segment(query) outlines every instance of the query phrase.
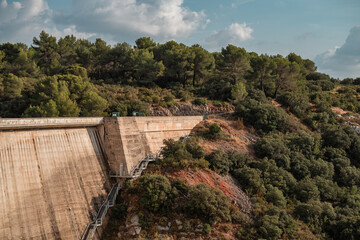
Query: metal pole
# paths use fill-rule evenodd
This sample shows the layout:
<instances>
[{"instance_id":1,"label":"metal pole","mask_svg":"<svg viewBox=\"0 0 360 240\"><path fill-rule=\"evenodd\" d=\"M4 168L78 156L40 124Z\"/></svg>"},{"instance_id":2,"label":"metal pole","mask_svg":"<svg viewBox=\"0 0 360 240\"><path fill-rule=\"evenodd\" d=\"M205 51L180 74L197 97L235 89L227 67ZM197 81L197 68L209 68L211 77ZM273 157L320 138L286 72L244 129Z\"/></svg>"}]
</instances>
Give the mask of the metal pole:
<instances>
[{"instance_id":1,"label":"metal pole","mask_svg":"<svg viewBox=\"0 0 360 240\"><path fill-rule=\"evenodd\" d=\"M79 237L77 232L75 226L71 211L71 209L69 206L69 211L72 223L74 231L76 235L76 239L79 240Z\"/></svg>"}]
</instances>

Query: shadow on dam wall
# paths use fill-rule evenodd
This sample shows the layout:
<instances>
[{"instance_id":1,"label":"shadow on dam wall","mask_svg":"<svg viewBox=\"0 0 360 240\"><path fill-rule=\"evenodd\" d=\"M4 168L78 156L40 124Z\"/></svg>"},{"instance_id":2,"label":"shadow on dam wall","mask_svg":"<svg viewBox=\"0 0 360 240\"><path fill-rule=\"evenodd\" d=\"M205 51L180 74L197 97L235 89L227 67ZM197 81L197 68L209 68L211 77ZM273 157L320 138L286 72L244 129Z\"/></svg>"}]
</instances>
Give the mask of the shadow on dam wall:
<instances>
[{"instance_id":1,"label":"shadow on dam wall","mask_svg":"<svg viewBox=\"0 0 360 240\"><path fill-rule=\"evenodd\" d=\"M136 117L114 118L69 118L25 119L0 119L0 239L79 239L88 225L93 219L110 190L113 184L109 176L109 170L117 171L122 163L125 171L130 172L146 154L160 150L164 139L172 138L177 139L190 133L191 129L202 120L202 116L188 117Z\"/></svg>"},{"instance_id":2,"label":"shadow on dam wall","mask_svg":"<svg viewBox=\"0 0 360 240\"><path fill-rule=\"evenodd\" d=\"M111 187L108 171L99 140L98 133L95 127L81 128L8 131L1 132L0 139L0 239L77 239L83 232L91 218L95 214L102 203Z\"/></svg>"}]
</instances>

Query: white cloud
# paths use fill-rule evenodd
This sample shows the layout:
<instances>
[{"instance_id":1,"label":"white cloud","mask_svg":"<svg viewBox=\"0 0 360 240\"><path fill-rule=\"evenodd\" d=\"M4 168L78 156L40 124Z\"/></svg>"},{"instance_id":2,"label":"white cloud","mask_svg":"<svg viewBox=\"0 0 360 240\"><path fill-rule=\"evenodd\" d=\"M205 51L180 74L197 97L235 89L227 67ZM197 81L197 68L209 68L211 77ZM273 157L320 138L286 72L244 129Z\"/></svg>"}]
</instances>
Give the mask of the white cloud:
<instances>
[{"instance_id":1,"label":"white cloud","mask_svg":"<svg viewBox=\"0 0 360 240\"><path fill-rule=\"evenodd\" d=\"M90 38L91 37L96 36L96 33L92 33L78 32L75 25L72 25L62 30L61 31L55 28L48 28L44 29L45 31L58 38L63 37L67 35L73 35L77 37L77 38L86 39Z\"/></svg>"},{"instance_id":2,"label":"white cloud","mask_svg":"<svg viewBox=\"0 0 360 240\"><path fill-rule=\"evenodd\" d=\"M23 42L30 41L36 32L37 34L43 29L43 24L47 22L51 13L46 1L42 0L21 0L10 3L9 4L6 0L2 0L0 7L0 42L8 41L13 42Z\"/></svg>"},{"instance_id":3,"label":"white cloud","mask_svg":"<svg viewBox=\"0 0 360 240\"><path fill-rule=\"evenodd\" d=\"M337 46L323 53L318 55L315 59L316 64L318 65L319 71L323 71L328 73L332 76L341 78L350 77L360 77L360 25L352 28L344 44L340 47Z\"/></svg>"},{"instance_id":4,"label":"white cloud","mask_svg":"<svg viewBox=\"0 0 360 240\"><path fill-rule=\"evenodd\" d=\"M253 30L252 28L246 25L246 23L241 24L237 23L232 23L230 26L222 30L216 32L207 38L205 44L208 48L213 49L226 46L228 44L232 44L236 45L247 40L249 40L253 38L251 34L252 34Z\"/></svg>"},{"instance_id":5,"label":"white cloud","mask_svg":"<svg viewBox=\"0 0 360 240\"><path fill-rule=\"evenodd\" d=\"M85 32L96 32L103 35L118 37L134 37L147 35L159 40L163 39L176 38L187 36L201 26L205 20L205 15L203 11L196 12L182 6L184 0L124 0L120 1L116 0L74 0L72 12L69 16L59 16L56 18L58 23L67 24L75 24L79 30Z\"/></svg>"},{"instance_id":6,"label":"white cloud","mask_svg":"<svg viewBox=\"0 0 360 240\"><path fill-rule=\"evenodd\" d=\"M30 45L33 37L38 35L43 30L58 37L71 34L81 38L87 38L95 36L105 38L109 41L118 41L133 40L137 37L144 36L150 36L159 41L186 37L197 29L206 27L209 22L205 20L205 13L201 11L197 12L189 9L183 6L183 0L73 0L71 12L55 12L48 7L47 0L17 0L13 2L4 0L0 0L0 42L24 42Z\"/></svg>"}]
</instances>

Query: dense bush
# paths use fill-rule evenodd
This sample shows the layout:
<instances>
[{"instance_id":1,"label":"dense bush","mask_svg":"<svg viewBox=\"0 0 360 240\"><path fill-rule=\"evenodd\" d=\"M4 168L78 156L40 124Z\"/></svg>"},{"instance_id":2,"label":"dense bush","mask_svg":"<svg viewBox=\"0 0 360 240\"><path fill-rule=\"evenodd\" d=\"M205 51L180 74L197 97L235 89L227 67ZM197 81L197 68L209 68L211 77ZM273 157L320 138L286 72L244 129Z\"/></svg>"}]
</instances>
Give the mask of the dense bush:
<instances>
[{"instance_id":1,"label":"dense bush","mask_svg":"<svg viewBox=\"0 0 360 240\"><path fill-rule=\"evenodd\" d=\"M174 194L170 182L166 177L158 175L144 175L139 178L135 186L134 186L136 190L140 197L140 201L142 206L149 211L155 213L160 213L165 214L171 209L174 197Z\"/></svg>"},{"instance_id":2,"label":"dense bush","mask_svg":"<svg viewBox=\"0 0 360 240\"><path fill-rule=\"evenodd\" d=\"M268 104L262 104L259 102L248 97L244 100L240 102L236 108L236 114L240 117L244 118L247 124L252 124L255 128L261 132L266 133L276 130L282 131L285 129L285 125L287 121L286 113L281 109Z\"/></svg>"},{"instance_id":3,"label":"dense bush","mask_svg":"<svg viewBox=\"0 0 360 240\"><path fill-rule=\"evenodd\" d=\"M222 131L221 127L215 123L214 123L207 127L207 126L202 127L197 131L197 135L211 140L226 139L226 136Z\"/></svg>"},{"instance_id":4,"label":"dense bush","mask_svg":"<svg viewBox=\"0 0 360 240\"><path fill-rule=\"evenodd\" d=\"M230 212L230 203L228 198L218 189L211 189L208 185L204 184L200 184L193 187L189 190L189 198L190 200L186 203L185 208L188 214L191 214L192 216L196 216L200 219L211 224L213 224L219 221L231 221Z\"/></svg>"},{"instance_id":5,"label":"dense bush","mask_svg":"<svg viewBox=\"0 0 360 240\"><path fill-rule=\"evenodd\" d=\"M267 239L277 239L281 237L283 233L286 233L290 235L294 232L295 222L293 218L287 213L283 210L280 209L276 207L272 207L265 211L262 216L259 217L259 220L256 225L257 228L261 237Z\"/></svg>"},{"instance_id":6,"label":"dense bush","mask_svg":"<svg viewBox=\"0 0 360 240\"><path fill-rule=\"evenodd\" d=\"M207 104L207 102L205 98L197 98L195 99L191 102L195 105L202 105L203 106Z\"/></svg>"},{"instance_id":7,"label":"dense bush","mask_svg":"<svg viewBox=\"0 0 360 240\"><path fill-rule=\"evenodd\" d=\"M284 105L284 106L289 107L290 111L300 118L305 116L309 107L309 101L306 95L299 93L291 92L287 92L279 96L277 100Z\"/></svg>"},{"instance_id":8,"label":"dense bush","mask_svg":"<svg viewBox=\"0 0 360 240\"><path fill-rule=\"evenodd\" d=\"M218 150L213 152L205 158L208 162L209 160L210 166L213 170L219 174L223 175L227 174L230 170L232 163L228 158L228 154L221 150Z\"/></svg>"},{"instance_id":9,"label":"dense bush","mask_svg":"<svg viewBox=\"0 0 360 240\"><path fill-rule=\"evenodd\" d=\"M245 167L234 170L233 173L234 176L239 182L243 188L253 194L257 192L263 185L261 177L261 171L257 169L255 169L245 166Z\"/></svg>"},{"instance_id":10,"label":"dense bush","mask_svg":"<svg viewBox=\"0 0 360 240\"><path fill-rule=\"evenodd\" d=\"M175 168L205 168L209 167L209 162L204 159L204 151L198 144L195 139L190 138L184 142L180 140L176 141L172 139L164 140L164 147L162 151L164 158L161 162L162 167Z\"/></svg>"}]
</instances>

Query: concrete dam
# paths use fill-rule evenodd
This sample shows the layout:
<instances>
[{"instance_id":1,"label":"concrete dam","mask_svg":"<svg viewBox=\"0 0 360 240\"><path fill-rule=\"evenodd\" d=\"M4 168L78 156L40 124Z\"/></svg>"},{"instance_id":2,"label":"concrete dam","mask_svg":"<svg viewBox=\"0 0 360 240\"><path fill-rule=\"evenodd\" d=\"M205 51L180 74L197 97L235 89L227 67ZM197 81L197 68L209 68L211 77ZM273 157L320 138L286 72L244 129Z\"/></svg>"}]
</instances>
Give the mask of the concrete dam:
<instances>
[{"instance_id":1,"label":"concrete dam","mask_svg":"<svg viewBox=\"0 0 360 240\"><path fill-rule=\"evenodd\" d=\"M182 117L116 117L94 118L38 118L16 119L0 119L0 239L80 239L89 223L93 221L97 213L110 192L116 180L110 177L110 172L118 176L130 176L132 172L144 157L161 149L164 139L178 139L189 134L196 124L202 120L202 116L186 116ZM99 237L101 233L97 232L95 237Z\"/></svg>"}]
</instances>

